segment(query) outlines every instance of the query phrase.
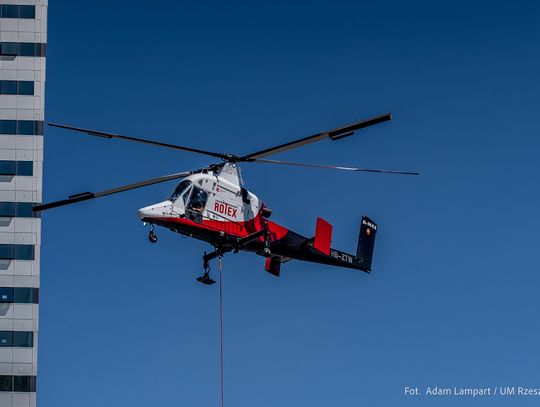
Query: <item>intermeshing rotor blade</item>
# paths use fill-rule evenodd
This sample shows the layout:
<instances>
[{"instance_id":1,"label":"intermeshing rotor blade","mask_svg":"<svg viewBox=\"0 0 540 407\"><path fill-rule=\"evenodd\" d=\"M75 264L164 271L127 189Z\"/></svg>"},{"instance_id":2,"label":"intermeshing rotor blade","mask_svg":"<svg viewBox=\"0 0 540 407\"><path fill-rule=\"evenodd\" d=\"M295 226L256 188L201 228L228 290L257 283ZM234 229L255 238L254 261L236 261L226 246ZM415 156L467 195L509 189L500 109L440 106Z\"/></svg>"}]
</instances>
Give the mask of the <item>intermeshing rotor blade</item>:
<instances>
[{"instance_id":1,"label":"intermeshing rotor blade","mask_svg":"<svg viewBox=\"0 0 540 407\"><path fill-rule=\"evenodd\" d=\"M32 208L34 212L37 212L57 207L76 203L122 192L155 184L175 179L183 178L192 174L192 172L183 172L159 177L126 185L98 192L85 192L69 196L67 199L48 203L36 206Z\"/></svg>"},{"instance_id":2,"label":"intermeshing rotor blade","mask_svg":"<svg viewBox=\"0 0 540 407\"><path fill-rule=\"evenodd\" d=\"M80 128L72 126L53 123L48 123L49 126L85 133L89 135L110 139L118 139L141 143L146 144L191 152L228 160L232 155L219 153L198 149L166 143L139 138L117 134L110 133L89 129Z\"/></svg>"},{"instance_id":3,"label":"intermeshing rotor blade","mask_svg":"<svg viewBox=\"0 0 540 407\"><path fill-rule=\"evenodd\" d=\"M316 134L273 147L255 152L242 157L237 161L249 161L292 149L328 138L334 141L353 135L355 131L373 125L386 121L391 120L391 113L381 115L365 120L360 121L352 124Z\"/></svg>"},{"instance_id":4,"label":"intermeshing rotor blade","mask_svg":"<svg viewBox=\"0 0 540 407\"><path fill-rule=\"evenodd\" d=\"M396 170L376 169L368 169L364 168L348 167L328 165L311 164L307 163L301 163L281 161L274 160L260 159L256 159L250 162L261 163L286 165L304 167L331 169L360 172L383 173L391 174L408 175L419 175L419 172L413 172Z\"/></svg>"}]
</instances>

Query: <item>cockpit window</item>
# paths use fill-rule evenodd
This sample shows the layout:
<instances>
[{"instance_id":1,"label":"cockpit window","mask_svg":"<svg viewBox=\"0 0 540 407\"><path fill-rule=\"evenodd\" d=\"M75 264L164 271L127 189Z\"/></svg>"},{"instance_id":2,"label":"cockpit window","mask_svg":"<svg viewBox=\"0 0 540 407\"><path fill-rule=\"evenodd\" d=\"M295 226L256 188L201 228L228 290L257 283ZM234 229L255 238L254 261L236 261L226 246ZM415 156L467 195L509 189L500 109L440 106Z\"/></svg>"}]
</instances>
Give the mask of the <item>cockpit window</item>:
<instances>
[{"instance_id":1,"label":"cockpit window","mask_svg":"<svg viewBox=\"0 0 540 407\"><path fill-rule=\"evenodd\" d=\"M185 190L191 185L191 181L187 180L182 180L178 185L175 189L175 190L168 199L174 202L182 193Z\"/></svg>"},{"instance_id":2,"label":"cockpit window","mask_svg":"<svg viewBox=\"0 0 540 407\"><path fill-rule=\"evenodd\" d=\"M187 201L190 196L191 192L193 188L190 186L186 188L185 192L182 193L182 198L184 205L185 208Z\"/></svg>"},{"instance_id":3,"label":"cockpit window","mask_svg":"<svg viewBox=\"0 0 540 407\"><path fill-rule=\"evenodd\" d=\"M208 196L207 192L199 188L194 186L191 193L186 209L186 214L189 219L199 223L203 222L202 221L202 216L206 203Z\"/></svg>"},{"instance_id":4,"label":"cockpit window","mask_svg":"<svg viewBox=\"0 0 540 407\"><path fill-rule=\"evenodd\" d=\"M190 209L199 209L201 212L202 210L206 204L207 198L208 197L207 192L197 187L194 187L190 199L188 207Z\"/></svg>"}]
</instances>

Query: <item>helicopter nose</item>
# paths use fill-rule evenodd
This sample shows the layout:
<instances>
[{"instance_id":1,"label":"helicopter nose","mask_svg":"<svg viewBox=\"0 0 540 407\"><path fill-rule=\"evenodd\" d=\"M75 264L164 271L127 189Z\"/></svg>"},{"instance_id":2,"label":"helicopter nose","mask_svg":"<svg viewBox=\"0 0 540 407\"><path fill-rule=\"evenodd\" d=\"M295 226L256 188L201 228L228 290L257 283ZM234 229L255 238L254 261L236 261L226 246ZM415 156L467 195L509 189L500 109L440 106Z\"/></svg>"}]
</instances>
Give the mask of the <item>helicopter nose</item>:
<instances>
[{"instance_id":1,"label":"helicopter nose","mask_svg":"<svg viewBox=\"0 0 540 407\"><path fill-rule=\"evenodd\" d=\"M171 215L172 211L172 202L168 200L162 202L145 207L138 209L138 216L140 220L156 218Z\"/></svg>"}]
</instances>

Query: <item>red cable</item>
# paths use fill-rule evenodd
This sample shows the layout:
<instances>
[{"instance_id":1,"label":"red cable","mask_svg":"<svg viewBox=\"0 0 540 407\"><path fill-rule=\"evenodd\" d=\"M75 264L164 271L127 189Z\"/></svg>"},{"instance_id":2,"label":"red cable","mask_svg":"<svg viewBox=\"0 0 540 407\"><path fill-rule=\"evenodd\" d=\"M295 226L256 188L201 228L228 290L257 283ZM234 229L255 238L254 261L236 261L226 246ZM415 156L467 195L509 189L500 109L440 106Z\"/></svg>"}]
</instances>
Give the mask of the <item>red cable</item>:
<instances>
[{"instance_id":1,"label":"red cable","mask_svg":"<svg viewBox=\"0 0 540 407\"><path fill-rule=\"evenodd\" d=\"M222 283L222 268L221 255L219 258L219 285L220 307L220 358L221 380L221 406L224 407L224 361L223 353L224 355L223 348L223 306Z\"/></svg>"}]
</instances>

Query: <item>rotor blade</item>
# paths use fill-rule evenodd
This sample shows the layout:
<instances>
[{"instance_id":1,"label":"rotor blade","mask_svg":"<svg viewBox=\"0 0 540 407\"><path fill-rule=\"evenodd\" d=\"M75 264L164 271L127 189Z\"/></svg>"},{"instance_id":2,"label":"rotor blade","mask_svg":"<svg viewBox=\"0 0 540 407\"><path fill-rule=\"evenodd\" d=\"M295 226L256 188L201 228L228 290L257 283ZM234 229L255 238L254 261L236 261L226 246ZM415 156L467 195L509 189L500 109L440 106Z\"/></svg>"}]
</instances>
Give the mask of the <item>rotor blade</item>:
<instances>
[{"instance_id":1,"label":"rotor blade","mask_svg":"<svg viewBox=\"0 0 540 407\"><path fill-rule=\"evenodd\" d=\"M368 169L364 168L348 167L327 165L323 165L304 163L289 162L272 160L262 159L256 159L250 162L260 163L273 164L289 165L293 166L317 168L332 169L349 171L360 172L383 173L405 175L419 175L419 172L412 172L396 170L376 169Z\"/></svg>"},{"instance_id":2,"label":"rotor blade","mask_svg":"<svg viewBox=\"0 0 540 407\"><path fill-rule=\"evenodd\" d=\"M150 179L114 188L99 192L85 192L69 196L67 199L35 206L31 209L35 212L43 211L44 210L88 200L97 198L126 191L151 185L179 178L183 178L192 174L192 172L183 172Z\"/></svg>"},{"instance_id":3,"label":"rotor blade","mask_svg":"<svg viewBox=\"0 0 540 407\"><path fill-rule=\"evenodd\" d=\"M72 126L53 123L46 123L50 126L85 133L89 135L110 139L118 139L136 142L179 150L181 150L196 153L214 157L224 159L230 158L232 155L219 153L177 145L155 141L123 135L103 132L95 130L80 128Z\"/></svg>"},{"instance_id":4,"label":"rotor blade","mask_svg":"<svg viewBox=\"0 0 540 407\"><path fill-rule=\"evenodd\" d=\"M382 115L361 121L345 126L310 136L283 144L252 153L241 158L242 161L248 161L260 158L309 144L328 138L334 141L353 135L355 131L373 125L386 121L391 120L391 113Z\"/></svg>"}]
</instances>

